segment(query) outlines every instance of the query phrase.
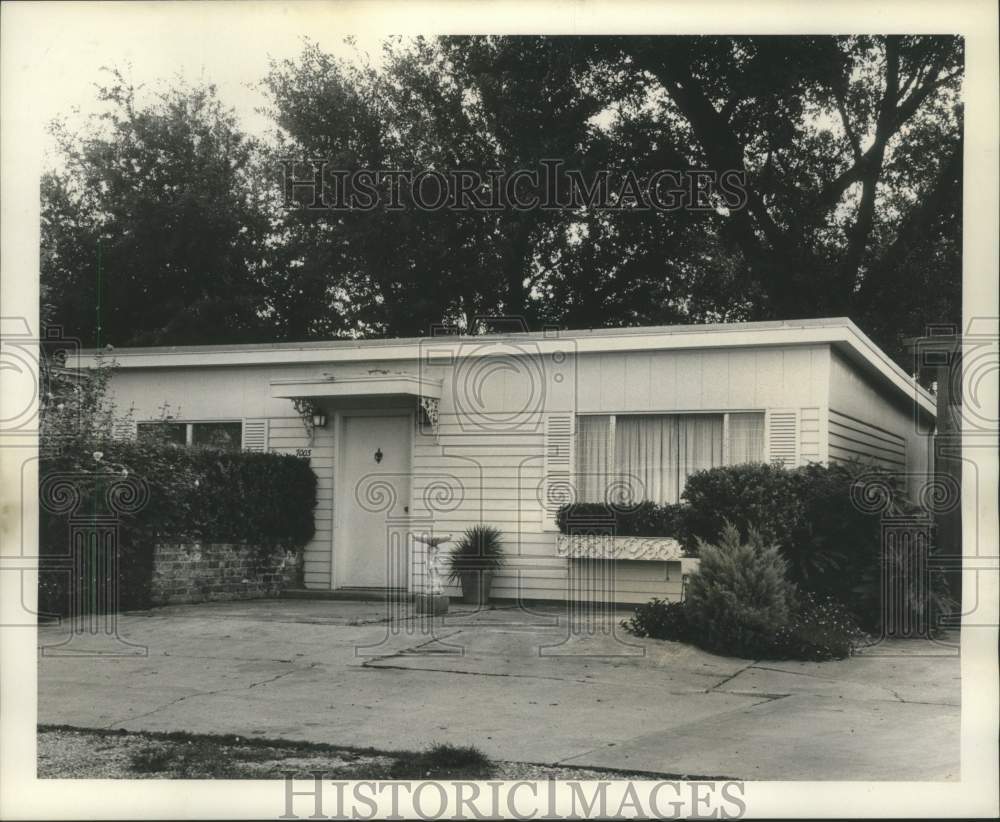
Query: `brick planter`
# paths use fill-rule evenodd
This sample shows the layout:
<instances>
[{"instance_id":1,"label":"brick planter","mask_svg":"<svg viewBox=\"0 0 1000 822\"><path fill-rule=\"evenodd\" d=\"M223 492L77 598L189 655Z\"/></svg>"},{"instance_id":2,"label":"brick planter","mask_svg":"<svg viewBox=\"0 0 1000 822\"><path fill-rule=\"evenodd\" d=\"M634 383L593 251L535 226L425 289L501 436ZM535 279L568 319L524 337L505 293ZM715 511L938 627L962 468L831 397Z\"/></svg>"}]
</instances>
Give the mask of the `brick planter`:
<instances>
[{"instance_id":1,"label":"brick planter","mask_svg":"<svg viewBox=\"0 0 1000 822\"><path fill-rule=\"evenodd\" d=\"M278 549L264 555L257 546L225 543L183 543L155 545L150 593L151 604L162 605L224 600L250 599L276 596L286 589L299 586L302 566L300 553Z\"/></svg>"}]
</instances>

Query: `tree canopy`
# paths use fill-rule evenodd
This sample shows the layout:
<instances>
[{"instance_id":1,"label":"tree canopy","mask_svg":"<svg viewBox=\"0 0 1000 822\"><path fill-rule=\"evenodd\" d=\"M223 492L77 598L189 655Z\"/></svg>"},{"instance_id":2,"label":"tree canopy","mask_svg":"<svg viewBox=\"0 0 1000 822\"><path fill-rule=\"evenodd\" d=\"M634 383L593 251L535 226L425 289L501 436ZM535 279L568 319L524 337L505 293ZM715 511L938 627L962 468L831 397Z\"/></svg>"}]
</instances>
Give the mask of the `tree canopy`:
<instances>
[{"instance_id":1,"label":"tree canopy","mask_svg":"<svg viewBox=\"0 0 1000 822\"><path fill-rule=\"evenodd\" d=\"M338 59L309 42L296 59L273 63L263 83L275 129L271 140L250 139L210 87L175 87L143 107L120 74L100 92L109 111L82 131L59 130L62 162L43 182L43 284L52 307L48 318L89 342L132 344L305 339L341 336L417 335L444 321L473 332L477 318L507 316L527 325L607 326L848 315L902 362L901 338L923 333L926 325L960 319L963 42L951 36L527 37L389 38L377 61ZM746 198L736 207L711 194L701 208L645 209L620 194L610 208L584 202L562 208L310 210L285 200L283 175L288 159L327 161L330 170L389 169L491 171L537 170L554 161L590 180L603 170L644 179L659 169L740 173Z\"/></svg>"}]
</instances>

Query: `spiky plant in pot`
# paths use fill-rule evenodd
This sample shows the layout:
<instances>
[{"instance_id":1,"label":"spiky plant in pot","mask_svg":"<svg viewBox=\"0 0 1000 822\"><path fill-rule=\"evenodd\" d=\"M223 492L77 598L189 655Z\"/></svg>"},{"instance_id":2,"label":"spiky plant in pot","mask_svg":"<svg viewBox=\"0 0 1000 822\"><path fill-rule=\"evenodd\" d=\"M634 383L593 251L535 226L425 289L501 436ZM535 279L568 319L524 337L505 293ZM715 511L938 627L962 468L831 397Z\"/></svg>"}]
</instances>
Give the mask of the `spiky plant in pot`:
<instances>
[{"instance_id":1,"label":"spiky plant in pot","mask_svg":"<svg viewBox=\"0 0 1000 822\"><path fill-rule=\"evenodd\" d=\"M449 581L461 584L464 603L479 606L488 602L494 574L505 566L506 560L503 550L502 532L494 526L481 524L467 528L449 557L448 574Z\"/></svg>"}]
</instances>

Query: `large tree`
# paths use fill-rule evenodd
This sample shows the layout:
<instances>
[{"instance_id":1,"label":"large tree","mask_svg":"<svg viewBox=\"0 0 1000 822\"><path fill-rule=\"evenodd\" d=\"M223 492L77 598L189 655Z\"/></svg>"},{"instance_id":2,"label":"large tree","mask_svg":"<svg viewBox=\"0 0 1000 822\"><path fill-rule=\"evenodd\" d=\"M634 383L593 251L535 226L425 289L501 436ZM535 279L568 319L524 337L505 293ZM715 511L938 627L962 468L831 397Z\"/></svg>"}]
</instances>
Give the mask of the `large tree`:
<instances>
[{"instance_id":1,"label":"large tree","mask_svg":"<svg viewBox=\"0 0 1000 822\"><path fill-rule=\"evenodd\" d=\"M42 179L42 277L45 318L88 344L137 345L230 342L267 338L270 324L262 315L271 223L265 207L268 193L259 183L254 144L243 135L232 112L221 105L212 86L177 86L144 102L122 74L115 72L98 93L105 110L74 129L61 122L53 126L60 150L59 165Z\"/></svg>"},{"instance_id":2,"label":"large tree","mask_svg":"<svg viewBox=\"0 0 1000 822\"><path fill-rule=\"evenodd\" d=\"M661 91L660 122L683 125L688 139L680 147L712 169L739 169L747 174L747 206L724 216L719 229L764 297L754 308L754 316L795 317L842 313L856 318L897 354L901 335L920 333L925 323L959 318L962 140L959 94L963 67L961 38L946 36L846 37L769 37L625 38L610 50L608 60L628 59L642 81Z\"/></svg>"},{"instance_id":3,"label":"large tree","mask_svg":"<svg viewBox=\"0 0 1000 822\"><path fill-rule=\"evenodd\" d=\"M300 266L322 259L322 280L343 285L355 296L356 331L419 333L431 321L482 311L575 325L808 317L843 313L856 319L897 357L902 336L920 333L930 321L955 321L959 312L961 202L961 40L951 37L824 37L449 37L388 44L379 69L340 62L311 45L298 60L275 66L269 81L286 153L328 157L337 168L539 168L544 159L558 159L588 175L602 168L643 177L659 169L741 171L746 178L746 207L662 212L630 208L533 211L293 215L289 224Z\"/></svg>"},{"instance_id":4,"label":"large tree","mask_svg":"<svg viewBox=\"0 0 1000 822\"><path fill-rule=\"evenodd\" d=\"M45 180L45 276L72 331L91 328L99 297L106 339L115 342L243 340L422 334L442 320L471 328L476 315L509 315L532 326L553 322L575 327L849 315L902 362L901 338L922 333L929 322L956 322L960 316L962 126L960 97L962 40L946 36L684 37L460 37L388 39L378 60L338 59L309 43L297 59L274 63L264 83L277 132L267 148L266 174L254 174L256 149L208 91L177 91L140 110L122 82L103 92L112 109L99 134L64 140L64 169ZM583 203L563 209L308 210L284 202L282 160L327 160L327 170L385 169L498 171L537 170L552 159L590 179L601 170L643 178L657 171L731 170L745 174L746 205L735 207L712 195L705 209L646 210L619 199L611 209Z\"/></svg>"}]
</instances>

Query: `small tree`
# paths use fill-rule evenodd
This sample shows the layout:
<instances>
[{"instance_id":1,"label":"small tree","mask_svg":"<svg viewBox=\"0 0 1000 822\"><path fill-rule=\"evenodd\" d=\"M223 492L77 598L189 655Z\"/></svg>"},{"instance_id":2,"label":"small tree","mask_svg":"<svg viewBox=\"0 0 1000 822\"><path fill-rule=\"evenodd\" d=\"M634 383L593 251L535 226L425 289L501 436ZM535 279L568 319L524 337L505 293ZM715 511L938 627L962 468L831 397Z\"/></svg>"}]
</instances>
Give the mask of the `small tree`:
<instances>
[{"instance_id":1,"label":"small tree","mask_svg":"<svg viewBox=\"0 0 1000 822\"><path fill-rule=\"evenodd\" d=\"M687 591L686 605L691 624L705 647L724 653L752 657L765 647L776 630L787 623L794 612L796 589L787 579L787 565L776 546L765 544L756 530L751 530L746 541L741 541L738 528L727 522L716 545L701 542L699 571L691 577Z\"/></svg>"}]
</instances>

